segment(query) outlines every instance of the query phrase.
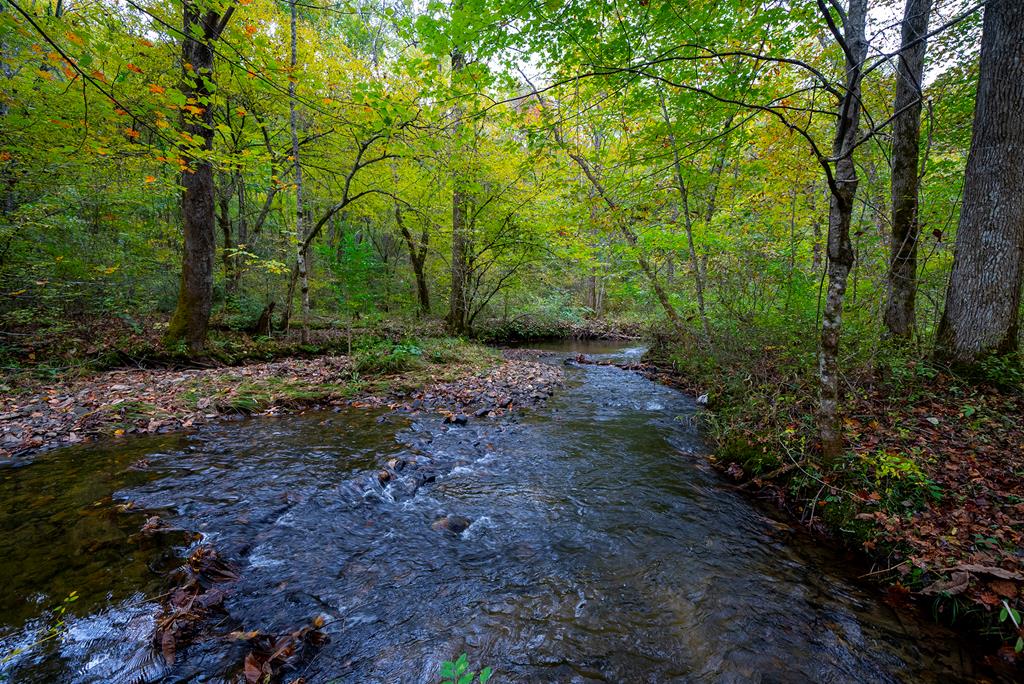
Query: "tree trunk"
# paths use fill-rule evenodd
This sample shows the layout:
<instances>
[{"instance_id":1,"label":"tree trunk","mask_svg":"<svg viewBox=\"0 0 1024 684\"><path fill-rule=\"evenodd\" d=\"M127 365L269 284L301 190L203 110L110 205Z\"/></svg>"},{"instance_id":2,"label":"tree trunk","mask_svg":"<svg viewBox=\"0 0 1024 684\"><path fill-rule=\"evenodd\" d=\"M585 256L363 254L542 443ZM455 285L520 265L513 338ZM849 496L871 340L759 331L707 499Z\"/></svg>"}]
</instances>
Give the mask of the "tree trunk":
<instances>
[{"instance_id":1,"label":"tree trunk","mask_svg":"<svg viewBox=\"0 0 1024 684\"><path fill-rule=\"evenodd\" d=\"M229 292L233 282L232 275L233 260L231 254L234 247L232 240L232 223L230 215L230 199L235 190L230 183L225 182L216 192L218 208L218 215L217 219L222 235L222 262L223 276Z\"/></svg>"},{"instance_id":2,"label":"tree trunk","mask_svg":"<svg viewBox=\"0 0 1024 684\"><path fill-rule=\"evenodd\" d=\"M1024 258L1024 77L1024 4L1017 0L990 0L984 11L982 44L971 148L968 159L952 271L938 333L939 355L958 365L970 365L989 354L1002 354L1017 350L1019 315Z\"/></svg>"},{"instance_id":3,"label":"tree trunk","mask_svg":"<svg viewBox=\"0 0 1024 684\"><path fill-rule=\"evenodd\" d=\"M425 228L421 234L421 243L418 247L405 223L399 203L395 201L395 212L396 222L402 234L408 248L410 261L415 276L417 297L420 313L425 316L430 315L431 311L428 287L424 271L425 260L427 252L427 242L429 235Z\"/></svg>"},{"instance_id":4,"label":"tree trunk","mask_svg":"<svg viewBox=\"0 0 1024 684\"><path fill-rule=\"evenodd\" d=\"M237 241L236 247L239 251L248 249L248 225L246 213L246 201L244 177L241 171L237 171L235 177L238 211ZM233 264L231 291L236 292L241 291L242 283L242 275L245 265L245 258L241 253L236 253Z\"/></svg>"},{"instance_id":5,"label":"tree trunk","mask_svg":"<svg viewBox=\"0 0 1024 684\"><path fill-rule=\"evenodd\" d=\"M699 315L701 319L704 341L709 342L711 335L706 313L704 293L704 281L701 265L698 259L695 247L689 203L688 189L683 178L679 151L671 121L663 93L660 100L664 121L668 130L669 141L672 149L676 184L680 197L680 210L683 216L689 254L694 275L695 286ZM709 201L709 211L713 212L714 194ZM717 181L715 185L717 193Z\"/></svg>"},{"instance_id":6,"label":"tree trunk","mask_svg":"<svg viewBox=\"0 0 1024 684\"><path fill-rule=\"evenodd\" d=\"M291 143L296 187L296 213L295 220L296 226L297 252L296 269L301 286L302 325L300 335L300 344L308 344L310 311L308 267L308 250L306 246L306 234L304 226L303 195L303 183L298 134L297 98L296 94L297 42L297 13L296 0L290 0L290 46L289 101Z\"/></svg>"},{"instance_id":7,"label":"tree trunk","mask_svg":"<svg viewBox=\"0 0 1024 684\"><path fill-rule=\"evenodd\" d=\"M867 0L850 0L844 25L846 89L841 103L833 147L833 156L836 160L830 205L827 241L828 271L828 286L822 321L819 357L819 429L823 455L828 462L842 454L843 442L838 406L840 391L838 361L843 305L848 278L854 262L854 254L850 239L850 227L858 179L852 155L857 139L861 105L861 71L868 47L865 35Z\"/></svg>"},{"instance_id":8,"label":"tree trunk","mask_svg":"<svg viewBox=\"0 0 1024 684\"><path fill-rule=\"evenodd\" d=\"M451 275L451 285L447 326L451 334L460 335L467 333L468 313L468 306L466 294L468 271L468 199L463 179L457 171L453 177L452 218ZM457 105L452 109L453 125L453 157L458 157L462 150L462 121L463 109L461 105ZM452 83L456 82L466 64L464 53L458 48L454 48L451 54ZM453 163L458 164L458 160L453 158Z\"/></svg>"},{"instance_id":9,"label":"tree trunk","mask_svg":"<svg viewBox=\"0 0 1024 684\"><path fill-rule=\"evenodd\" d=\"M183 0L183 15L182 62L191 67L184 67L180 89L185 98L201 109L199 113L182 112L182 128L184 133L201 142L199 155L186 155L188 165L181 175L182 196L181 201L184 241L181 281L177 303L165 336L165 343L174 343L184 339L192 353L201 352L205 343L212 303L213 267L215 252L215 212L213 168L207 154L212 149L213 123L211 95L213 86L214 53L212 45L226 25L232 10L228 10L223 17L214 11L202 11L193 0Z\"/></svg>"},{"instance_id":10,"label":"tree trunk","mask_svg":"<svg viewBox=\"0 0 1024 684\"><path fill-rule=\"evenodd\" d=\"M906 0L902 29L902 46L897 73L894 107L891 190L892 214L892 232L888 278L888 299L883 319L890 335L895 339L908 340L914 331L917 263L917 249L919 226L918 214L920 125L922 105L922 84L927 32L932 0Z\"/></svg>"}]
</instances>

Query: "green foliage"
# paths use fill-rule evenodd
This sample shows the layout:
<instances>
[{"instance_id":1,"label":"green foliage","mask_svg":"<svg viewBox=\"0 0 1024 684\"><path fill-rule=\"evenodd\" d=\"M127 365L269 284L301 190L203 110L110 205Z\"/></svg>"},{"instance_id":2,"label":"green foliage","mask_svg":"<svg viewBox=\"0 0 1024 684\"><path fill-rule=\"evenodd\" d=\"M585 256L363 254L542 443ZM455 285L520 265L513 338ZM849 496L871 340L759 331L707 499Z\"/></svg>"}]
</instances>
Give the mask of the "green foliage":
<instances>
[{"instance_id":1,"label":"green foliage","mask_svg":"<svg viewBox=\"0 0 1024 684\"><path fill-rule=\"evenodd\" d=\"M472 684L477 681L481 684L487 684L493 674L493 668L485 667L478 672L469 668L467 653L463 653L454 661L444 661L441 666L441 684Z\"/></svg>"},{"instance_id":2,"label":"green foliage","mask_svg":"<svg viewBox=\"0 0 1024 684\"><path fill-rule=\"evenodd\" d=\"M410 370L420 365L423 352L420 346L410 342L394 344L386 341L359 347L355 353L355 369L360 373L379 374L398 373Z\"/></svg>"},{"instance_id":3,"label":"green foliage","mask_svg":"<svg viewBox=\"0 0 1024 684\"><path fill-rule=\"evenodd\" d=\"M1019 353L1014 355L999 356L993 355L985 357L980 364L980 373L984 379L998 386L1018 390L1024 388L1024 360Z\"/></svg>"}]
</instances>

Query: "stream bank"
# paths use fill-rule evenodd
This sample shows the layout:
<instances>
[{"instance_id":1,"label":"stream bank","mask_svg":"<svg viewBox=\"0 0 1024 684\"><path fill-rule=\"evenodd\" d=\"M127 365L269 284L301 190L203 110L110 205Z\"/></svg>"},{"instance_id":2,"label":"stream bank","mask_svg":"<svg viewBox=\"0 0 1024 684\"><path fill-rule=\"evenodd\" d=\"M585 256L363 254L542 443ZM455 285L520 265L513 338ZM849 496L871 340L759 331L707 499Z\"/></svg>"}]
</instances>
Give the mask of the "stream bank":
<instances>
[{"instance_id":1,"label":"stream bank","mask_svg":"<svg viewBox=\"0 0 1024 684\"><path fill-rule=\"evenodd\" d=\"M633 370L669 386L708 397L709 410L701 423L714 450L714 464L729 478L835 546L851 550L863 562L872 581L883 586L893 604L918 605L976 642L991 666L1019 679L1024 659L1015 644L1024 644L1024 629L1015 628L1005 608L1024 609L1024 429L1024 397L1019 390L984 379L960 377L943 368L894 356L882 358L876 367L849 373L843 428L848 451L831 467L821 466L815 451L814 379L789 347L768 344L753 354L740 342L736 351L727 345L710 353L696 345L685 348L657 343Z\"/></svg>"},{"instance_id":2,"label":"stream bank","mask_svg":"<svg viewBox=\"0 0 1024 684\"><path fill-rule=\"evenodd\" d=\"M499 414L512 408L537 402L559 379L559 374L521 354L505 357L491 349L456 339L431 338L421 341L383 343L359 349L353 356L322 356L310 359L293 358L241 366L175 370L140 369L111 371L78 378L30 384L0 396L0 462L12 458L20 459L41 451L108 437L166 433L197 428L207 423L253 416L265 416L352 405L397 407L418 400L417 408L449 413L468 411Z\"/></svg>"}]
</instances>

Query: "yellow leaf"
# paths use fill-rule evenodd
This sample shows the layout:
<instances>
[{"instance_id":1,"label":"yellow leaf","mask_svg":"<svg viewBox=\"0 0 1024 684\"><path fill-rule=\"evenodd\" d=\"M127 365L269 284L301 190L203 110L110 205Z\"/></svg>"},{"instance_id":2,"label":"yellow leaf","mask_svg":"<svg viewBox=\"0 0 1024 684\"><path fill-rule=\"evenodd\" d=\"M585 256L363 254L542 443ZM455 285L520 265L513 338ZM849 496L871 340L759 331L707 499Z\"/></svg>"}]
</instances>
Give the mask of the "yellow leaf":
<instances>
[{"instance_id":1,"label":"yellow leaf","mask_svg":"<svg viewBox=\"0 0 1024 684\"><path fill-rule=\"evenodd\" d=\"M67 39L76 44L80 46L83 45L83 40L73 32L68 31L65 35L66 35Z\"/></svg>"},{"instance_id":2,"label":"yellow leaf","mask_svg":"<svg viewBox=\"0 0 1024 684\"><path fill-rule=\"evenodd\" d=\"M151 175L147 176L146 175L145 182L148 183L152 183L156 181L155 177Z\"/></svg>"},{"instance_id":3,"label":"yellow leaf","mask_svg":"<svg viewBox=\"0 0 1024 684\"><path fill-rule=\"evenodd\" d=\"M163 87L156 84L149 84L149 89L151 93L158 94L162 94L167 90Z\"/></svg>"},{"instance_id":4,"label":"yellow leaf","mask_svg":"<svg viewBox=\"0 0 1024 684\"><path fill-rule=\"evenodd\" d=\"M114 435L119 437L124 435L125 434L125 430L119 428L114 431Z\"/></svg>"}]
</instances>

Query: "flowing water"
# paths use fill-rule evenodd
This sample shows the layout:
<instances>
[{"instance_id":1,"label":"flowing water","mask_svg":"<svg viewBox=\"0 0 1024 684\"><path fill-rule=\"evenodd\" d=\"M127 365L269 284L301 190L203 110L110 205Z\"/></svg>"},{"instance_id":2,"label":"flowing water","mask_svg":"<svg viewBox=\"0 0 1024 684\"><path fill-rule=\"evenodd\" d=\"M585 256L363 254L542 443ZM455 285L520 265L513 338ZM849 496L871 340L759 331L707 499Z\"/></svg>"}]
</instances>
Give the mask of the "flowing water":
<instances>
[{"instance_id":1,"label":"flowing water","mask_svg":"<svg viewBox=\"0 0 1024 684\"><path fill-rule=\"evenodd\" d=\"M330 642L284 681L303 675L307 682L436 682L440 662L467 651L471 662L496 668L495 682L973 682L972 664L951 634L886 606L842 573L842 560L814 547L738 495L711 470L692 420L696 408L690 398L615 367L566 365L566 384L546 405L531 413L449 427L430 415L407 417L352 411L224 423L187 434L122 440L50 452L26 467L0 469L0 656L28 647L0 667L0 678L18 682L127 682L145 675L163 681L221 681L240 672L245 643L209 637L180 652L173 667L164 666L149 644L158 605L149 599L167 589L166 570L180 564L198 535L236 565L240 576L225 604L229 616L209 628L220 635L238 629L277 633L293 631L321 614ZM459 534L431 528L442 515L465 516L472 524ZM150 537L138 535L139 527L154 514L176 529ZM56 618L52 611L74 590L63 627L39 645ZM383 486L376 474L391 457L411 462ZM640 349L582 348L611 358L636 357Z\"/></svg>"}]
</instances>

